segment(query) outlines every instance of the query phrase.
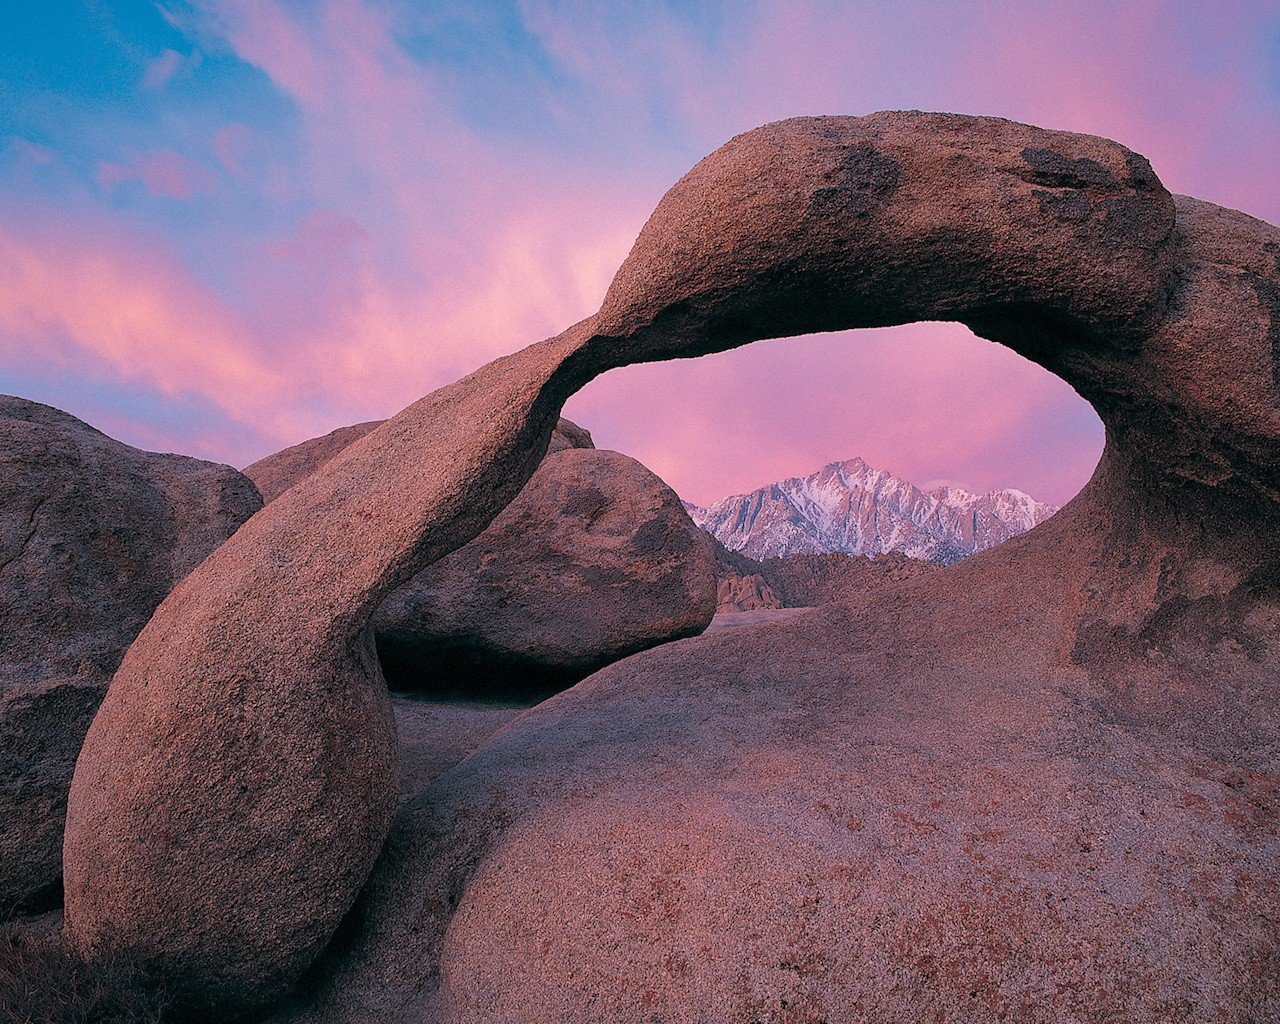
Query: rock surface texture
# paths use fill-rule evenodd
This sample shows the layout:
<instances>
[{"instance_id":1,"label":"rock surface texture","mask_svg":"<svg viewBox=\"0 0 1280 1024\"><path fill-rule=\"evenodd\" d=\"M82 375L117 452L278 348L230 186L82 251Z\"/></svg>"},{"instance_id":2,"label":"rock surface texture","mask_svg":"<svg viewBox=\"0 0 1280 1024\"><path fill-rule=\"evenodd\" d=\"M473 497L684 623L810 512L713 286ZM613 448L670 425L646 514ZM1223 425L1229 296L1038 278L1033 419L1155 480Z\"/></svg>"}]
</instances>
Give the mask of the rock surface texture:
<instances>
[{"instance_id":1,"label":"rock surface texture","mask_svg":"<svg viewBox=\"0 0 1280 1024\"><path fill-rule=\"evenodd\" d=\"M114 440L67 413L19 398L0 395L0 918L16 909L36 909L57 899L66 798L77 753L116 665L170 588L262 505L250 482L233 469L181 456L146 453Z\"/></svg>"},{"instance_id":2,"label":"rock surface texture","mask_svg":"<svg viewBox=\"0 0 1280 1024\"><path fill-rule=\"evenodd\" d=\"M812 607L853 598L866 592L936 573L937 564L911 558L894 551L873 558L857 557L838 552L823 554L803 554L767 559L760 563L762 576L786 607Z\"/></svg>"},{"instance_id":3,"label":"rock surface texture","mask_svg":"<svg viewBox=\"0 0 1280 1024\"><path fill-rule=\"evenodd\" d=\"M697 165L660 202L594 317L425 398L364 437L255 516L162 603L117 673L77 768L67 822L67 930L90 955L121 946L146 955L208 1013L275 995L312 960L367 881L341 936L280 1018L315 1021L1093 1021L1267 1021L1280 1014L1275 911L1280 888L1278 626L1280 231L1237 213L1168 194L1144 159L1112 142L977 117L889 113L785 121L741 135ZM1107 428L1107 448L1092 482L1062 513L1018 539L918 580L800 615L669 644L618 663L524 714L398 811L387 698L374 668L367 624L377 605L416 571L478 535L535 471L565 397L596 374L625 362L698 355L769 337L921 320L958 320L1059 374L1094 405Z\"/></svg>"},{"instance_id":4,"label":"rock surface texture","mask_svg":"<svg viewBox=\"0 0 1280 1024\"><path fill-rule=\"evenodd\" d=\"M397 695L392 698L400 756L400 796L405 798L416 794L479 747L491 736L531 705L523 702L467 700L447 701L418 699L410 696Z\"/></svg>"},{"instance_id":5,"label":"rock surface texture","mask_svg":"<svg viewBox=\"0 0 1280 1024\"><path fill-rule=\"evenodd\" d=\"M385 421L378 420L355 424L339 428L319 437L312 438L267 456L246 467L243 472L255 485L265 503L269 503L302 479L311 475L351 444L363 437Z\"/></svg>"}]
</instances>

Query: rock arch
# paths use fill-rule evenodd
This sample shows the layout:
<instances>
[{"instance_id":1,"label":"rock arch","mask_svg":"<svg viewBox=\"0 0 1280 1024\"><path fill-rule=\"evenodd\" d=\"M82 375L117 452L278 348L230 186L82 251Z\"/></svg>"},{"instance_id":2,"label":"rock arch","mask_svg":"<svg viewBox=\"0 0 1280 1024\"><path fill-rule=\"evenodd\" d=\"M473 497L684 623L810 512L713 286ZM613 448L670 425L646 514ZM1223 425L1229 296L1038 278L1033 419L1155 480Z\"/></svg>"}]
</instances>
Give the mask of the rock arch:
<instances>
[{"instance_id":1,"label":"rock arch","mask_svg":"<svg viewBox=\"0 0 1280 1024\"><path fill-rule=\"evenodd\" d=\"M927 319L960 321L1061 375L1095 406L1107 428L1107 448L1093 481L1065 511L1036 532L963 566L966 593L979 593L993 571L1027 571L1037 613L993 605L1038 670L1103 681L1092 698L1114 718L1181 735L1186 714L1246 692L1252 709L1217 718L1262 771L1273 739L1277 554L1274 538L1280 487L1280 231L1237 213L1168 194L1143 158L1112 142L991 119L914 112L787 120L739 136L693 168L658 204L595 316L418 401L256 515L164 601L123 662L80 756L69 806L65 860L68 934L82 950L137 953L210 1015L241 1011L276 996L317 956L368 877L394 814L395 735L365 627L378 602L419 568L476 536L528 479L544 451L564 399L597 373L630 362L695 356L762 338ZM926 668L927 635L904 646L878 628L920 671L900 682L921 705L952 700L945 684ZM611 688L616 666L559 699L525 729L534 731ZM697 651L727 655L710 637L638 658L637 673ZM970 645L1000 640L943 618L937 640ZM1250 858L1257 892L1276 892L1275 877ZM1276 846L1269 818L1249 841L1261 852ZM421 856L404 855L388 871L423 870ZM822 628L807 616L769 635ZM449 958L443 931L432 940L433 956ZM991 689L1009 689L1003 661ZM1045 572L1061 574L1065 586L1043 586Z\"/></svg>"}]
</instances>

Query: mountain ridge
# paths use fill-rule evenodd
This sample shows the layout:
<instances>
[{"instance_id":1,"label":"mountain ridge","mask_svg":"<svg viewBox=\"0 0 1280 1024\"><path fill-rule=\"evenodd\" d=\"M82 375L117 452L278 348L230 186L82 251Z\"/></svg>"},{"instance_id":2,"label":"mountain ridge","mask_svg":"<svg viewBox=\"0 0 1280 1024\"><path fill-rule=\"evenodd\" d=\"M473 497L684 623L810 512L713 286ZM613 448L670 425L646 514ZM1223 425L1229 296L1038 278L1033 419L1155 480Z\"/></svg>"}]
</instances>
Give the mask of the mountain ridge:
<instances>
[{"instance_id":1,"label":"mountain ridge","mask_svg":"<svg viewBox=\"0 0 1280 1024\"><path fill-rule=\"evenodd\" d=\"M926 561L949 564L1027 531L1058 510L1015 488L999 488L981 494L950 484L925 490L857 457L829 463L808 476L795 476L763 486L745 494L731 495L705 507L684 503L694 521L728 548L755 559L838 552L871 557L895 551Z\"/></svg>"}]
</instances>

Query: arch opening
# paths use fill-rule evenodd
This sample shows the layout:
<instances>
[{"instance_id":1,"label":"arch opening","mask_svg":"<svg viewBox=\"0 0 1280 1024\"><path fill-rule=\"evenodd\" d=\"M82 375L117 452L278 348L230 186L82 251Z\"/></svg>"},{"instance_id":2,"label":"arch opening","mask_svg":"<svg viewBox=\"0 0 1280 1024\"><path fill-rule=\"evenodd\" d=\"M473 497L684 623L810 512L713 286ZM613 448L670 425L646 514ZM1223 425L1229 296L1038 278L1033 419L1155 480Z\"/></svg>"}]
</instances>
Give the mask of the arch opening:
<instances>
[{"instance_id":1,"label":"arch opening","mask_svg":"<svg viewBox=\"0 0 1280 1024\"><path fill-rule=\"evenodd\" d=\"M926 493L950 486L979 495L1012 488L1054 508L1061 508L1083 488L1096 468L1104 446L1104 427L1093 407L1064 380L1007 347L981 339L959 323L923 322L888 328L856 330L757 343L687 361L642 364L609 371L567 401L566 414L590 425L599 445L627 452L654 470L687 502L704 509L727 497L748 495L772 484L816 474L829 465L856 459ZM849 554L881 553L881 546Z\"/></svg>"}]
</instances>

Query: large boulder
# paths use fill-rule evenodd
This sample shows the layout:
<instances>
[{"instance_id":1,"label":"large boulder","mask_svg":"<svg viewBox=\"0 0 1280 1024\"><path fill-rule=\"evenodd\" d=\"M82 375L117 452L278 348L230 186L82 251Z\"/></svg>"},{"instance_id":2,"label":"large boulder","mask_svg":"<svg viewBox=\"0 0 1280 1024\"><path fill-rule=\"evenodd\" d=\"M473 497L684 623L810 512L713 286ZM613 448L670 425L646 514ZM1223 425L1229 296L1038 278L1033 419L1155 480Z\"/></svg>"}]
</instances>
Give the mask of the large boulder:
<instances>
[{"instance_id":1,"label":"large boulder","mask_svg":"<svg viewBox=\"0 0 1280 1024\"><path fill-rule=\"evenodd\" d=\"M39 908L57 899L66 798L77 753L117 664L150 615L173 586L262 505L251 483L232 468L180 456L145 453L108 437L67 413L19 398L0 396L0 913Z\"/></svg>"},{"instance_id":2,"label":"large boulder","mask_svg":"<svg viewBox=\"0 0 1280 1024\"><path fill-rule=\"evenodd\" d=\"M478 697L528 697L561 689L613 661L655 645L702 632L714 612L712 541L696 528L673 491L637 462L616 453L595 450L588 431L561 417L552 436L547 457L521 493L477 539L423 570L387 598L372 619L381 666L392 689ZM262 459L245 470L268 502L333 459L337 453L379 425L375 422L345 427Z\"/></svg>"},{"instance_id":3,"label":"large boulder","mask_svg":"<svg viewBox=\"0 0 1280 1024\"><path fill-rule=\"evenodd\" d=\"M265 503L269 503L302 479L310 475L330 461L344 449L382 424L382 419L341 427L321 436L309 439L267 456L246 467L243 472L255 485Z\"/></svg>"},{"instance_id":4,"label":"large boulder","mask_svg":"<svg viewBox=\"0 0 1280 1024\"><path fill-rule=\"evenodd\" d=\"M372 619L382 666L392 687L483 695L543 694L563 688L609 663L656 645L703 632L716 610L716 583L710 538L695 526L674 492L635 460L614 452L572 449L549 454L522 492L477 539L423 570L384 602Z\"/></svg>"},{"instance_id":5,"label":"large boulder","mask_svg":"<svg viewBox=\"0 0 1280 1024\"><path fill-rule=\"evenodd\" d=\"M425 398L357 441L254 517L166 599L127 655L85 743L68 807L67 933L91 959L127 950L168 981L184 1009L213 1016L244 1010L280 993L316 956L364 886L361 904L284 1019L484 1022L708 1020L1269 1020L1278 1014L1275 909L1280 892L1280 642L1280 413L1276 385L1280 231L1239 214L1169 195L1143 158L1112 142L984 118L895 113L786 121L736 137L679 181L656 208L596 316ZM918 320L957 319L1059 374L1097 408L1108 442L1095 479L1063 513L1023 537L953 567L791 618L673 643L619 662L526 713L396 813L394 737L367 624L381 602L415 573L477 536L535 472L566 396L603 371L628 362L699 355L767 337Z\"/></svg>"}]
</instances>

